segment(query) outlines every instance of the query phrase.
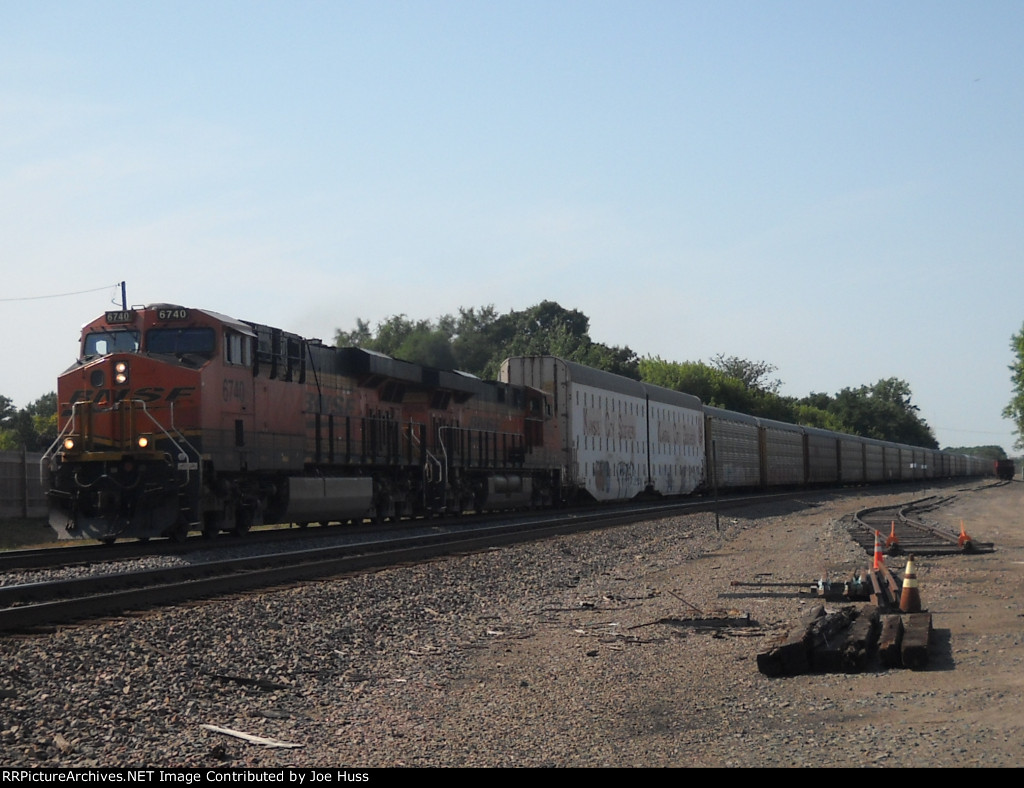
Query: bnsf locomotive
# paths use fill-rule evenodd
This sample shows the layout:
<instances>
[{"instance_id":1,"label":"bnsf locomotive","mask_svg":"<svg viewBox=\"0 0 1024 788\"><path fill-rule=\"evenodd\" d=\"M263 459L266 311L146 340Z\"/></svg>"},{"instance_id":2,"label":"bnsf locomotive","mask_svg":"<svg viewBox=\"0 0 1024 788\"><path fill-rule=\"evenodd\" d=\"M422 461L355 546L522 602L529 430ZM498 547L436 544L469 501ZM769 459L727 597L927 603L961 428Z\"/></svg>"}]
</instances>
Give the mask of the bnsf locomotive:
<instances>
[{"instance_id":1,"label":"bnsf locomotive","mask_svg":"<svg viewBox=\"0 0 1024 788\"><path fill-rule=\"evenodd\" d=\"M59 438L42 462L50 482L51 523L61 535L112 541L120 537L184 536L189 530L244 532L254 524L284 522L307 523L548 504L560 496L558 472L553 471L548 449L558 441L541 391L418 366L357 348L336 348L267 326L240 321L205 310L160 304L109 313L83 327L79 361L58 378Z\"/></svg>"},{"instance_id":2,"label":"bnsf locomotive","mask_svg":"<svg viewBox=\"0 0 1024 788\"><path fill-rule=\"evenodd\" d=\"M508 358L497 382L417 365L358 348L337 348L271 327L168 303L110 312L83 326L79 360L58 378L58 439L41 460L51 508L50 523L61 536L113 541L119 538L183 537L190 531L242 533L258 523L322 523L563 504L581 497L601 501L630 499L642 493L677 495L726 488L855 483L991 473L991 466L970 458L762 420L706 406L695 397L595 370L550 356Z\"/></svg>"}]
</instances>

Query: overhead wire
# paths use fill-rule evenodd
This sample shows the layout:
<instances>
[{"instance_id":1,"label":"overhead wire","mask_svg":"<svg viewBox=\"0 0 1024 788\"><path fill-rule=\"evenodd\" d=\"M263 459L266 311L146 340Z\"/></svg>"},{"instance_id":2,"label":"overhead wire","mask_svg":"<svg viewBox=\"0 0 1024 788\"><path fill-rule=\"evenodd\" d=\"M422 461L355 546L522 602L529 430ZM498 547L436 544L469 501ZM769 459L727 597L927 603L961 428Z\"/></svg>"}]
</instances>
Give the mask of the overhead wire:
<instances>
[{"instance_id":1,"label":"overhead wire","mask_svg":"<svg viewBox=\"0 0 1024 788\"><path fill-rule=\"evenodd\" d=\"M122 283L118 282L111 285L87 290L47 295L23 297L5 298L0 298L0 302L12 302L40 300L65 297L96 292L120 287Z\"/></svg>"}]
</instances>

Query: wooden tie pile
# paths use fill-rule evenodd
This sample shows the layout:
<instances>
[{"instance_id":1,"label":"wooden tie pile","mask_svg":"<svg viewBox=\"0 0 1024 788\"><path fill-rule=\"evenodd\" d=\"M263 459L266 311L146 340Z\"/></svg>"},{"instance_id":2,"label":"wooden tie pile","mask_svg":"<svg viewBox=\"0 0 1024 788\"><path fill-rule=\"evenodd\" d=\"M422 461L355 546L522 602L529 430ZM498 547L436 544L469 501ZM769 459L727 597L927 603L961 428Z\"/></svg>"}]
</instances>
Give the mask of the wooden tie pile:
<instances>
[{"instance_id":1,"label":"wooden tie pile","mask_svg":"<svg viewBox=\"0 0 1024 788\"><path fill-rule=\"evenodd\" d=\"M846 605L829 614L822 603L814 606L773 647L757 656L758 669L767 676L782 676L818 672L860 672L866 669L877 654L879 667L921 669L927 666L929 641L932 628L931 614L922 612L913 556L908 559L901 588L884 563L879 535L876 531L874 566L841 585L820 580L815 591L828 601L861 602Z\"/></svg>"}]
</instances>

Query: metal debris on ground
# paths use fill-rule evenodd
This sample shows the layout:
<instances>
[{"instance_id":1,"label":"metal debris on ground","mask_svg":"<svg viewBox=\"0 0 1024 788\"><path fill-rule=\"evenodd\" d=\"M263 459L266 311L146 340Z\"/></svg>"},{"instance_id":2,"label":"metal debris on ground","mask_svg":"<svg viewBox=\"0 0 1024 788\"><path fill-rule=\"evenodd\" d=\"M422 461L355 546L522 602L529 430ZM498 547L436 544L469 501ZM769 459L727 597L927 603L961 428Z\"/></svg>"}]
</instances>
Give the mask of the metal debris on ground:
<instances>
[{"instance_id":1,"label":"metal debris on ground","mask_svg":"<svg viewBox=\"0 0 1024 788\"><path fill-rule=\"evenodd\" d=\"M240 739L251 743L256 744L270 748L284 748L288 749L301 748L303 744L291 743L269 738L257 736L228 728L209 724L202 724L201 727L207 730Z\"/></svg>"},{"instance_id":2,"label":"metal debris on ground","mask_svg":"<svg viewBox=\"0 0 1024 788\"><path fill-rule=\"evenodd\" d=\"M749 614L739 611L732 610L728 611L720 611L683 618L671 617L665 617L652 621L631 626L629 629L635 629L659 624L680 627L687 627L695 629L707 629L718 630L739 627L750 627L755 625Z\"/></svg>"}]
</instances>

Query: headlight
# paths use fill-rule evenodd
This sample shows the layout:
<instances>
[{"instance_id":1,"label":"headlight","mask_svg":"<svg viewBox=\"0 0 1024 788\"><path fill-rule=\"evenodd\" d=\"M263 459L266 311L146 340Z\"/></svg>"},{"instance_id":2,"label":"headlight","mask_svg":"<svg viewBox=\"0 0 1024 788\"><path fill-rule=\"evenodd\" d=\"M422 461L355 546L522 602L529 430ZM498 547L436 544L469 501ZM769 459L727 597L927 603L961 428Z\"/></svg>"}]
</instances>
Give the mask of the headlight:
<instances>
[{"instance_id":1,"label":"headlight","mask_svg":"<svg viewBox=\"0 0 1024 788\"><path fill-rule=\"evenodd\" d=\"M128 367L127 362L122 361L115 364L115 383L119 385L125 385L128 381Z\"/></svg>"},{"instance_id":2,"label":"headlight","mask_svg":"<svg viewBox=\"0 0 1024 788\"><path fill-rule=\"evenodd\" d=\"M149 437L146 435L140 435L137 439L137 444L140 449L144 449L148 447L149 441Z\"/></svg>"},{"instance_id":3,"label":"headlight","mask_svg":"<svg viewBox=\"0 0 1024 788\"><path fill-rule=\"evenodd\" d=\"M69 437L64 440L63 444L65 451L72 451L75 447L75 439L70 437Z\"/></svg>"}]
</instances>

